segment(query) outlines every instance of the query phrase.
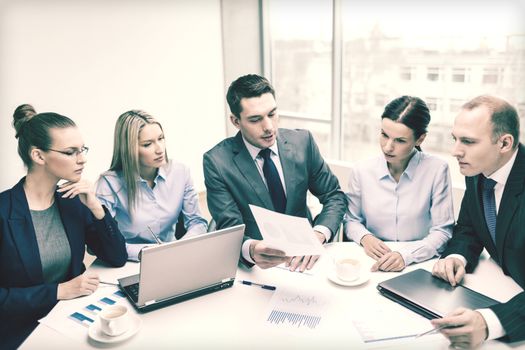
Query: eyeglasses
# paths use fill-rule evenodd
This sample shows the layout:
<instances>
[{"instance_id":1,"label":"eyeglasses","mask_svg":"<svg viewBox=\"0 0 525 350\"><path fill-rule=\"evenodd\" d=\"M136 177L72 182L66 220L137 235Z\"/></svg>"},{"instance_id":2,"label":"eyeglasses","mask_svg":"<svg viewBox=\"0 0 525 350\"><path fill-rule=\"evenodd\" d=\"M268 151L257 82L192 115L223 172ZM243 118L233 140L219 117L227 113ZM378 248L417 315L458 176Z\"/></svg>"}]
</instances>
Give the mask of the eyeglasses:
<instances>
[{"instance_id":1,"label":"eyeglasses","mask_svg":"<svg viewBox=\"0 0 525 350\"><path fill-rule=\"evenodd\" d=\"M63 154L70 157L77 157L81 154L84 156L86 156L89 150L89 148L84 146L82 148L78 149L73 149L68 151L64 151L52 149L47 149L47 151L52 151Z\"/></svg>"}]
</instances>

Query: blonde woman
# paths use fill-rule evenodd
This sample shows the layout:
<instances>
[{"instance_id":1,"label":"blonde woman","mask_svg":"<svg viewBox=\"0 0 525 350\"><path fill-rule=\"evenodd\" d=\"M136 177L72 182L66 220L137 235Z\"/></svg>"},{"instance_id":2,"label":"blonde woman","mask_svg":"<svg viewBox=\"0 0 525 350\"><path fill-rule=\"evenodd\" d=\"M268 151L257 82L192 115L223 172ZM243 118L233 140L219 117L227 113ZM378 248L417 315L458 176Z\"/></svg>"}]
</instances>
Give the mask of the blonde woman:
<instances>
[{"instance_id":1,"label":"blonde woman","mask_svg":"<svg viewBox=\"0 0 525 350\"><path fill-rule=\"evenodd\" d=\"M27 174L12 188L0 193L0 349L17 348L38 324L38 319L42 318L54 307L58 300L72 299L93 293L98 288L99 280L98 275L86 272L83 263L86 244L99 258L114 266L123 266L126 262L125 242L114 220L96 197L93 186L81 176L87 160L86 155L88 150L75 123L68 117L51 112L37 114L31 105L25 104L15 110L13 123L18 141L18 152L27 169ZM66 180L58 186L59 180Z\"/></svg>"},{"instance_id":2,"label":"blonde woman","mask_svg":"<svg viewBox=\"0 0 525 350\"><path fill-rule=\"evenodd\" d=\"M189 170L185 165L168 159L163 129L160 123L146 112L139 110L132 110L122 114L116 122L114 136L114 150L110 169L101 175L98 181L96 192L99 199L109 210L118 223L121 231L126 239L126 246L129 260L138 261L141 249L148 245L174 240L177 222L181 213L187 232L185 238L207 232L207 221L202 217L198 203L198 195L194 189Z\"/></svg>"}]
</instances>

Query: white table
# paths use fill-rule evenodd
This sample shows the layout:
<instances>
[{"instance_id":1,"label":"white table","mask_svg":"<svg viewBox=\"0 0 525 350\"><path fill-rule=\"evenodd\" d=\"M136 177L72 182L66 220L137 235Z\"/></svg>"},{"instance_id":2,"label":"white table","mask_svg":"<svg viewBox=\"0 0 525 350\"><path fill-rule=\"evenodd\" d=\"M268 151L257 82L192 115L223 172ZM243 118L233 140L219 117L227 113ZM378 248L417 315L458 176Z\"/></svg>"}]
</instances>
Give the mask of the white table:
<instances>
[{"instance_id":1,"label":"white table","mask_svg":"<svg viewBox=\"0 0 525 350\"><path fill-rule=\"evenodd\" d=\"M366 270L373 264L373 260L365 255L363 249L353 242L328 244L326 251L309 275L294 273L278 268L263 270L256 267L250 270L240 266L237 272L237 279L244 279L279 287L294 286L300 288L313 288L329 295L338 312L322 319L330 324L321 331L299 332L287 331L264 326L265 310L274 292L253 286L248 286L237 283L231 288L140 315L143 322L141 330L132 338L122 343L109 345L94 342L86 336L81 339L72 339L44 325L40 325L22 345L21 349L88 349L104 347L133 349L156 348L198 349L203 348L243 348L260 349L294 347L303 349L336 348L359 348L448 349L448 342L440 335L428 336L396 342L363 343L352 322L352 316L356 309L371 306L376 308L393 302L380 295L376 289L378 282L397 276L397 273L374 272L367 283L354 287L342 287L327 280L327 274L332 268L332 256L340 254L347 254L360 260ZM496 264L490 259L484 259L475 273L466 277L465 284L471 288L500 301L506 301L522 290L513 280L504 275ZM111 281L138 272L138 263L129 263L121 268L106 268L95 262L88 270L99 272L102 280ZM482 348L489 349L525 348L525 342L509 345L495 341L485 342ZM419 268L431 270L434 260L407 267L404 273ZM399 320L413 312L407 309L400 308ZM60 302L52 312L58 311L69 302ZM400 243L388 243L394 249Z\"/></svg>"}]
</instances>

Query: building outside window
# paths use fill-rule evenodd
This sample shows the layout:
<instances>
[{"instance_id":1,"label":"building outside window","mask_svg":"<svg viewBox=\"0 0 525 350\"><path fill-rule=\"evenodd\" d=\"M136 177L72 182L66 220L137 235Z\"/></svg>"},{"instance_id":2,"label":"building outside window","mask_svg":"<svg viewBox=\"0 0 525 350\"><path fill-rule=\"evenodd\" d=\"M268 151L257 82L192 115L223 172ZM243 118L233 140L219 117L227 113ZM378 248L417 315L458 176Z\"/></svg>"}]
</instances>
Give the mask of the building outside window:
<instances>
[{"instance_id":1,"label":"building outside window","mask_svg":"<svg viewBox=\"0 0 525 350\"><path fill-rule=\"evenodd\" d=\"M466 68L453 68L452 71L452 79L451 77L452 82L457 83L463 83L467 82L468 78L469 78L468 75L469 70Z\"/></svg>"},{"instance_id":2,"label":"building outside window","mask_svg":"<svg viewBox=\"0 0 525 350\"><path fill-rule=\"evenodd\" d=\"M331 85L332 69L332 6L331 1L321 0L286 0L284 1L270 1L266 2L268 13L268 27L266 31L269 39L270 62L266 62L270 72L269 76L276 91L277 104L282 126L287 127L307 128L312 131L321 151L325 154L330 152L330 130L332 89Z\"/></svg>"},{"instance_id":3,"label":"building outside window","mask_svg":"<svg viewBox=\"0 0 525 350\"><path fill-rule=\"evenodd\" d=\"M449 100L449 112L454 113L458 113L461 108L461 107L466 101L459 99L458 99L453 98Z\"/></svg>"},{"instance_id":4,"label":"building outside window","mask_svg":"<svg viewBox=\"0 0 525 350\"><path fill-rule=\"evenodd\" d=\"M408 81L412 80L412 67L401 67L401 75L400 73L401 80Z\"/></svg>"},{"instance_id":5,"label":"building outside window","mask_svg":"<svg viewBox=\"0 0 525 350\"><path fill-rule=\"evenodd\" d=\"M439 79L439 75L440 71L439 67L428 67L427 70L427 80L430 81L438 81Z\"/></svg>"},{"instance_id":6,"label":"building outside window","mask_svg":"<svg viewBox=\"0 0 525 350\"><path fill-rule=\"evenodd\" d=\"M497 68L485 68L484 67L482 80L483 84L498 84L500 80L500 71L503 69Z\"/></svg>"},{"instance_id":7,"label":"building outside window","mask_svg":"<svg viewBox=\"0 0 525 350\"><path fill-rule=\"evenodd\" d=\"M458 2L436 3L420 3L404 0L367 3L355 0L319 0L315 1L287 0L263 0L265 21L264 36L271 51L265 62L265 74L271 78L276 87L282 127L305 127L312 131L325 158L354 162L380 154L378 143L380 118L386 104L394 98L404 95L417 96L425 100L431 109L432 119L423 149L449 160L454 182L462 184L464 179L459 173L456 162L449 153L453 143L450 134L454 119L463 103L480 94L493 94L503 97L516 106L525 104L525 37L519 4L511 0L480 4L474 13L470 4ZM329 146L333 140L337 140L337 148ZM340 139L334 132L341 132ZM467 17L470 25L464 25Z\"/></svg>"}]
</instances>

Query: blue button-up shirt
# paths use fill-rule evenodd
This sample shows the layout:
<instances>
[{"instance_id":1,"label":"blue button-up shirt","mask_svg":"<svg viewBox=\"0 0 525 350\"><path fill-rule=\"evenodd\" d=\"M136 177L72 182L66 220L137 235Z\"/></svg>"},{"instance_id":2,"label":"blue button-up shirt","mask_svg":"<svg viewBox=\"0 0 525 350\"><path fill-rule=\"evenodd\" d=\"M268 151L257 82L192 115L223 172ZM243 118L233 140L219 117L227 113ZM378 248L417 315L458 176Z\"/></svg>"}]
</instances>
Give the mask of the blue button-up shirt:
<instances>
[{"instance_id":1,"label":"blue button-up shirt","mask_svg":"<svg viewBox=\"0 0 525 350\"><path fill-rule=\"evenodd\" d=\"M382 157L365 162L355 167L350 174L348 198L348 210L344 222L344 231L346 236L359 244L364 235L372 234L383 241L407 241L407 245L398 250L407 265L414 262L419 262L432 258L444 249L447 242L451 237L454 221L451 181L448 165L444 160L418 151L411 159L407 167L397 183L389 172L386 160Z\"/></svg>"},{"instance_id":2,"label":"blue button-up shirt","mask_svg":"<svg viewBox=\"0 0 525 350\"><path fill-rule=\"evenodd\" d=\"M106 206L119 225L120 230L125 237L129 260L138 260L138 255L142 247L157 243L150 230L163 242L168 242L175 239L175 230L179 215L182 210L184 218L184 225L187 231L184 237L188 237L207 232L207 221L201 214L198 202L198 195L194 189L189 170L186 166L177 162L171 161L164 166L160 168L154 182L154 187L150 188L146 180L141 178L137 179L137 198L135 210L131 213L128 206L128 194L121 172L109 171L102 174L97 183L96 193L102 204Z\"/></svg>"}]
</instances>

